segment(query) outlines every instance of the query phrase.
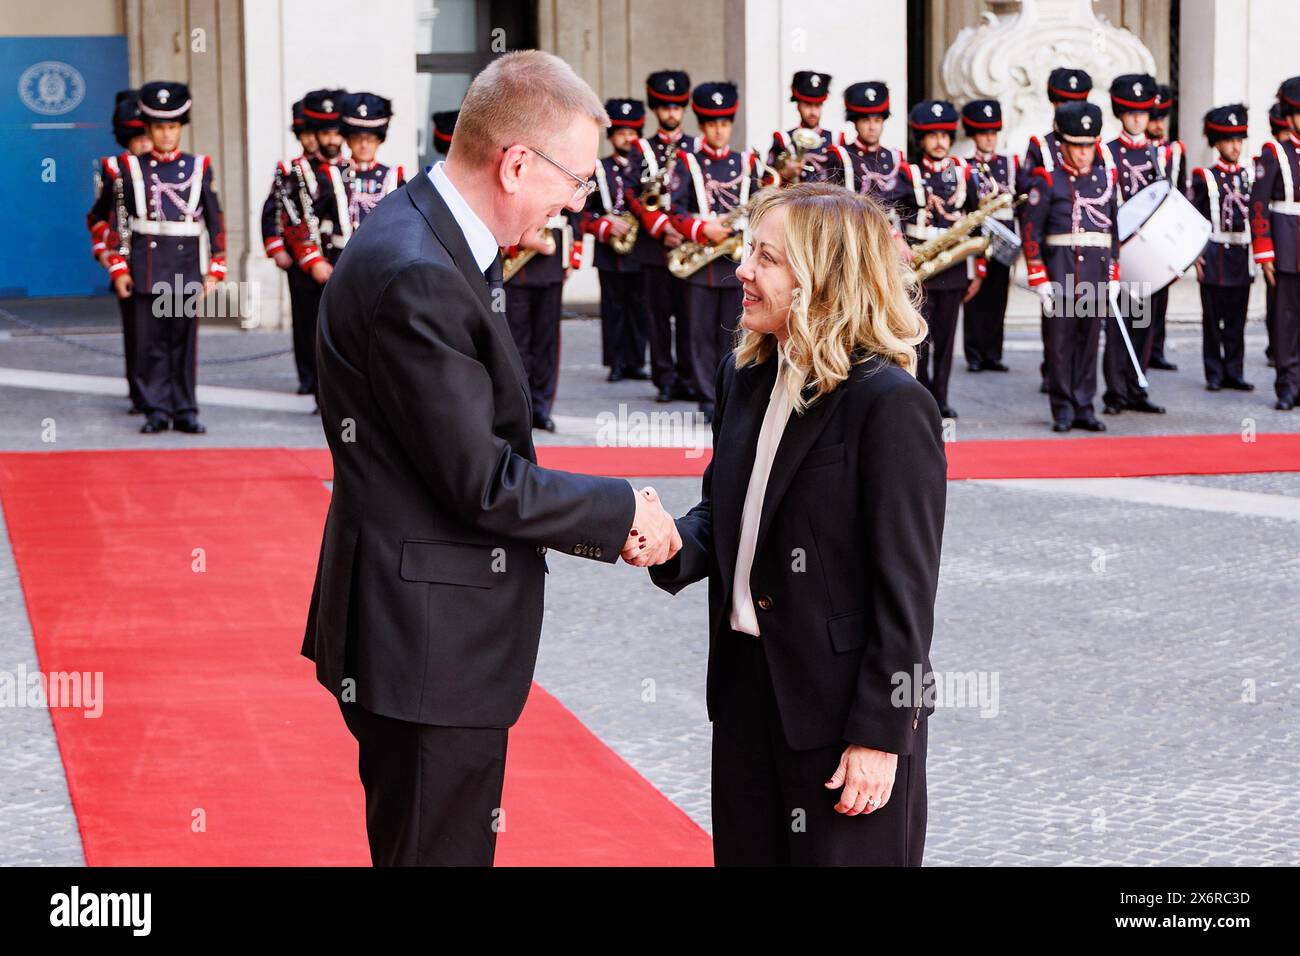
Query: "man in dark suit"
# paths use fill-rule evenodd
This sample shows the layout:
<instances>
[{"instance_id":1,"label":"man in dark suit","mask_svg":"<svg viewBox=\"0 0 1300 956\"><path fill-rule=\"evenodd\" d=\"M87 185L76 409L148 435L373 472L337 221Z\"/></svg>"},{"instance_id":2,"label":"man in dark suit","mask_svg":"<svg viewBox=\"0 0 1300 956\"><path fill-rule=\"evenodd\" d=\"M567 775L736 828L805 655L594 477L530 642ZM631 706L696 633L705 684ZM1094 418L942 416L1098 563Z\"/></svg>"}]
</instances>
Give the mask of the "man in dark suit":
<instances>
[{"instance_id":1,"label":"man in dark suit","mask_svg":"<svg viewBox=\"0 0 1300 956\"><path fill-rule=\"evenodd\" d=\"M612 564L619 554L674 554L681 541L653 492L636 494L626 482L539 469L531 438L532 413L522 365L506 322L498 247L516 243L563 209L582 209L606 115L599 100L562 60L538 51L523 51L497 59L475 79L462 105L449 158L383 200L347 244L322 298L318 332L319 406L333 458L334 484L303 648L321 683L338 696L345 721L357 740L372 858L376 865L490 865L499 828L507 730L520 716L531 682L539 639L548 547Z\"/></svg>"}]
</instances>

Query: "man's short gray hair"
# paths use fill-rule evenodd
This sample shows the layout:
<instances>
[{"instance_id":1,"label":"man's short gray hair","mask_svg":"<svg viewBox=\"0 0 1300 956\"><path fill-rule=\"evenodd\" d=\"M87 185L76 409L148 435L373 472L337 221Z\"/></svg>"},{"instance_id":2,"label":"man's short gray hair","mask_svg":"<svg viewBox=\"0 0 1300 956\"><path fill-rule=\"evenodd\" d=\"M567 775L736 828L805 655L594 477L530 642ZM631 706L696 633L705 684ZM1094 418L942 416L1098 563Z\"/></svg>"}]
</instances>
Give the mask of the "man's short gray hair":
<instances>
[{"instance_id":1,"label":"man's short gray hair","mask_svg":"<svg viewBox=\"0 0 1300 956\"><path fill-rule=\"evenodd\" d=\"M552 54L537 50L523 50L509 53L495 60L475 77L461 105L450 153L473 164L491 162L503 146L520 143L543 149L578 117L588 117L604 129L610 123L602 103L590 86L563 60Z\"/></svg>"}]
</instances>

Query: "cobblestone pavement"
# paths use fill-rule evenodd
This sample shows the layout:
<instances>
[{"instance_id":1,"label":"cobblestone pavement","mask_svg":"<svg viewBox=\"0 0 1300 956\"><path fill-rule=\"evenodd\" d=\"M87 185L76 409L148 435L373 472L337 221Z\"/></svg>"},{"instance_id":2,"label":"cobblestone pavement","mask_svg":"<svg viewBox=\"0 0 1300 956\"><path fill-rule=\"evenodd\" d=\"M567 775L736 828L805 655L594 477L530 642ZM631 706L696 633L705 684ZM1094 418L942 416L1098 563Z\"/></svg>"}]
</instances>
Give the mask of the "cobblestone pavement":
<instances>
[{"instance_id":1,"label":"cobblestone pavement","mask_svg":"<svg viewBox=\"0 0 1300 956\"><path fill-rule=\"evenodd\" d=\"M987 694L979 707L945 699L932 719L928 768L930 803L926 864L1294 864L1300 861L1300 625L1296 615L1300 570L1297 521L968 482L951 482L932 661L942 679L967 676ZM706 649L704 584L670 599L635 569L557 557L552 568L537 679L625 759L704 827L709 825L709 729L703 701ZM0 449L324 445L318 418L300 413L205 407L209 436L141 436L116 397L0 387ZM0 710L0 863L77 863L82 855L47 711ZM1153 396L1171 407L1168 416L1120 416L1112 434L1238 432L1247 417L1262 431L1300 429L1300 418L1271 411L1257 323L1251 322L1248 376L1261 386L1254 395L1208 394L1200 387L1192 325L1171 328L1179 373L1153 373ZM1037 329L1020 325L1009 333L1007 374L953 372L953 403L961 414L955 439L1046 437L1046 400L1036 392ZM618 408L657 411L645 382L604 383L594 321L566 321L558 414L568 423ZM118 361L30 335L0 339L0 366L114 376ZM36 665L8 539L0 542L0 670ZM283 392L295 385L288 358L201 369L201 382ZM1166 485L1300 497L1300 474L1160 477ZM252 354L287 345L287 335L212 331L204 333L201 356ZM678 514L697 500L698 479L654 479L655 487ZM60 423L56 445L40 442L40 421L49 416ZM586 434L576 431L537 440L571 443ZM111 335L82 338L112 348Z\"/></svg>"}]
</instances>

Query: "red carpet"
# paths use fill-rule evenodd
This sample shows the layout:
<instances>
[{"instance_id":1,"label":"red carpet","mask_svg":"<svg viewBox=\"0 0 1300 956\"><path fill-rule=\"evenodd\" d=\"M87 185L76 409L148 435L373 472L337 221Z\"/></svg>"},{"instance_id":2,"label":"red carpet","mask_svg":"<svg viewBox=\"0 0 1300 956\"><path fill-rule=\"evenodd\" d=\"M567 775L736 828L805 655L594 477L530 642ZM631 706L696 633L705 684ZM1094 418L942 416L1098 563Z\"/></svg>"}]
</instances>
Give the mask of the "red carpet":
<instances>
[{"instance_id":1,"label":"red carpet","mask_svg":"<svg viewBox=\"0 0 1300 956\"><path fill-rule=\"evenodd\" d=\"M1217 435L1096 437L958 441L946 445L950 479L1128 477L1192 474L1221 474L1300 471L1300 434L1258 434L1254 442L1243 442L1238 434ZM683 448L617 448L586 446L538 446L539 461L543 466L579 472L633 478L701 476L712 455L708 448L696 457ZM327 449L294 449L302 464L327 481L333 469Z\"/></svg>"},{"instance_id":2,"label":"red carpet","mask_svg":"<svg viewBox=\"0 0 1300 956\"><path fill-rule=\"evenodd\" d=\"M320 483L320 456L278 448L173 452L89 452L0 455L0 490L43 672L103 672L104 712L97 720L63 707L51 711L88 862L93 865L360 865L369 863L355 748L334 703L298 652L329 494ZM511 734L499 864L707 865L712 861L708 836L551 697L536 686L520 722ZM193 570L198 548L206 570Z\"/></svg>"}]
</instances>

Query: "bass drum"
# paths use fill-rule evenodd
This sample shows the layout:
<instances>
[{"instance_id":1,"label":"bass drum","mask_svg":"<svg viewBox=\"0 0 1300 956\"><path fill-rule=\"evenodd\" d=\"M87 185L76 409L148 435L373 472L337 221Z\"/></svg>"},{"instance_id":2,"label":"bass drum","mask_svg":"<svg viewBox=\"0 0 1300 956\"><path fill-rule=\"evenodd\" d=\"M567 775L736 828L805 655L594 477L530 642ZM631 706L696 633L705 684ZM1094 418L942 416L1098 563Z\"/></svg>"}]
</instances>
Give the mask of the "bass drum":
<instances>
[{"instance_id":1,"label":"bass drum","mask_svg":"<svg viewBox=\"0 0 1300 956\"><path fill-rule=\"evenodd\" d=\"M1120 277L1139 298L1163 290L1190 268L1203 251L1211 233L1211 225L1181 193L1173 189L1168 181L1159 180L1144 188L1120 207L1118 215L1118 233L1121 244L1120 257Z\"/></svg>"}]
</instances>

